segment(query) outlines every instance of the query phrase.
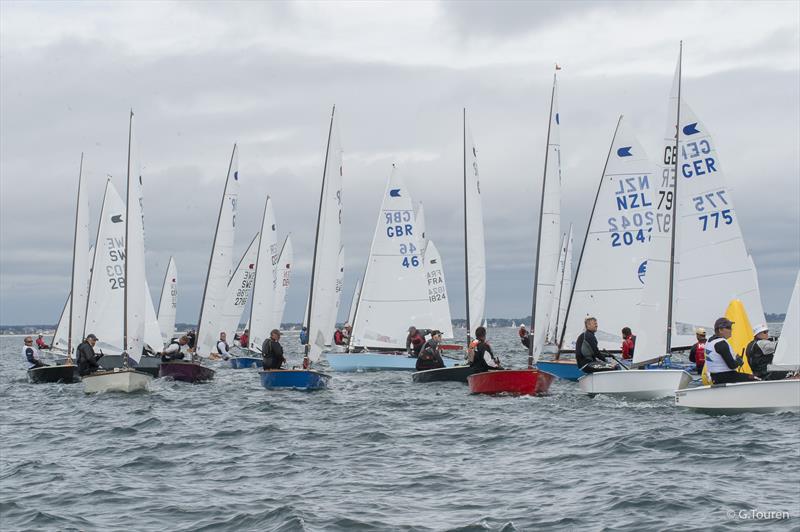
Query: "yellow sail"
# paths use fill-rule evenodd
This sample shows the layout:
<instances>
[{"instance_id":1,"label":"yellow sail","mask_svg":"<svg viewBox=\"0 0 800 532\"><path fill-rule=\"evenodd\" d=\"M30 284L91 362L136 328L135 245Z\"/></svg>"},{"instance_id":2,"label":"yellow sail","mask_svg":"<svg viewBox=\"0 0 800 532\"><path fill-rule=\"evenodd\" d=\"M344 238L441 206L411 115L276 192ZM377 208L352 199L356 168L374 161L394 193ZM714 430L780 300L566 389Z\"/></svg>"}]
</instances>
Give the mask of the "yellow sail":
<instances>
[{"instance_id":1,"label":"yellow sail","mask_svg":"<svg viewBox=\"0 0 800 532\"><path fill-rule=\"evenodd\" d=\"M741 356L744 360L744 365L736 370L742 373L753 374L745 352L746 345L753 339L753 328L749 320L742 301L738 299L734 299L730 303L725 313L725 317L734 323L732 330L732 335L729 341L735 353Z\"/></svg>"}]
</instances>

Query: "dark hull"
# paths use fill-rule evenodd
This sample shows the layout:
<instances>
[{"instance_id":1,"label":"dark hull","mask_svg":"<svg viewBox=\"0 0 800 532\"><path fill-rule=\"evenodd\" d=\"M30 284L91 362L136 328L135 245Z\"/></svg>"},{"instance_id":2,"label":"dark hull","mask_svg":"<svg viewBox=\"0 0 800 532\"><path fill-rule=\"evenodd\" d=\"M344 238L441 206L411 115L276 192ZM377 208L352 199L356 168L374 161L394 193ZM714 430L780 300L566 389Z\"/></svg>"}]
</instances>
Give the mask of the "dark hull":
<instances>
[{"instance_id":1,"label":"dark hull","mask_svg":"<svg viewBox=\"0 0 800 532\"><path fill-rule=\"evenodd\" d=\"M75 383L81 381L78 373L77 366L73 365L56 365L52 366L45 366L37 368L28 369L28 378L31 383Z\"/></svg>"},{"instance_id":2,"label":"dark hull","mask_svg":"<svg viewBox=\"0 0 800 532\"><path fill-rule=\"evenodd\" d=\"M182 361L163 362L160 366L159 376L171 378L177 381L196 383L212 380L215 374L214 370L197 363Z\"/></svg>"},{"instance_id":3,"label":"dark hull","mask_svg":"<svg viewBox=\"0 0 800 532\"><path fill-rule=\"evenodd\" d=\"M159 376L159 367L161 363L161 357L143 356L140 360L138 364L134 364L133 361L129 361L129 367L133 368L141 372L147 373L156 378ZM105 369L112 370L115 368L122 368L124 365L122 355L104 355L99 362L100 366Z\"/></svg>"},{"instance_id":4,"label":"dark hull","mask_svg":"<svg viewBox=\"0 0 800 532\"><path fill-rule=\"evenodd\" d=\"M429 370L419 371L412 374L413 382L419 383L434 382L460 382L466 384L469 376L477 372L469 366L458 366L449 368L440 368Z\"/></svg>"}]
</instances>

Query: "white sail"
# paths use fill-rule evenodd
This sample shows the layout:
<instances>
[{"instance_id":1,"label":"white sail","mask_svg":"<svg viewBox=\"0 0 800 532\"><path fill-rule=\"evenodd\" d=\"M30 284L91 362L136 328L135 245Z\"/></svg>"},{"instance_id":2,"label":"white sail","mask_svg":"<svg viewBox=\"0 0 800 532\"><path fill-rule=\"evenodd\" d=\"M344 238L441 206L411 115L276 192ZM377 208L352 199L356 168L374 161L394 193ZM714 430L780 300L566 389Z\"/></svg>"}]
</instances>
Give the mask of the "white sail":
<instances>
[{"instance_id":1,"label":"white sail","mask_svg":"<svg viewBox=\"0 0 800 532\"><path fill-rule=\"evenodd\" d=\"M162 336L163 343L166 344L172 337L175 332L175 328L177 304L177 274L176 265L173 257L170 258L165 275L160 298L157 318Z\"/></svg>"},{"instance_id":2,"label":"white sail","mask_svg":"<svg viewBox=\"0 0 800 532\"><path fill-rule=\"evenodd\" d=\"M572 285L573 243L573 226L570 224L568 233L564 267L562 273L562 277L560 293L558 304L558 315L556 323L556 335L555 337L557 345L561 343L561 334L566 317Z\"/></svg>"},{"instance_id":3,"label":"white sail","mask_svg":"<svg viewBox=\"0 0 800 532\"><path fill-rule=\"evenodd\" d=\"M556 272L558 265L560 252L559 247L561 235L560 222L561 176L560 151L560 117L558 108L557 83L554 75L548 133L548 140L539 224L539 234L537 254L535 297L533 315L533 329L534 333L533 350L533 360L537 361L541 353L551 312L558 312L552 306L556 280Z\"/></svg>"},{"instance_id":4,"label":"white sail","mask_svg":"<svg viewBox=\"0 0 800 532\"><path fill-rule=\"evenodd\" d=\"M671 201L672 194L654 173L654 166L635 136L621 116L613 137L604 171L598 189L575 280L561 348L573 350L578 336L584 329L584 319L589 316L597 317L599 327L596 333L600 349L619 350L622 342L621 329L628 326L636 333L639 323L637 308L645 282L648 241L655 232L659 238L666 238L667 255L660 258L668 260L670 213L664 209ZM660 200L662 210L657 214L652 211ZM669 201L657 191L669 192Z\"/></svg>"},{"instance_id":5,"label":"white sail","mask_svg":"<svg viewBox=\"0 0 800 532\"><path fill-rule=\"evenodd\" d=\"M109 354L120 354L123 350L123 324L125 273L125 230L126 206L109 179L106 185L99 223L91 276L85 328L83 336L94 334L99 338L95 348Z\"/></svg>"},{"instance_id":6,"label":"white sail","mask_svg":"<svg viewBox=\"0 0 800 532\"><path fill-rule=\"evenodd\" d=\"M273 316L273 328L281 328L286 302L286 295L290 284L291 270L293 262L293 249L291 237L287 236L282 247L279 257L277 267Z\"/></svg>"},{"instance_id":7,"label":"white sail","mask_svg":"<svg viewBox=\"0 0 800 532\"><path fill-rule=\"evenodd\" d=\"M338 312L341 305L341 299L344 281L344 248L343 245L340 249L338 259L338 271L336 279L336 290L335 288L336 298L335 296L336 301L335 308L336 308L335 319L338 319Z\"/></svg>"},{"instance_id":8,"label":"white sail","mask_svg":"<svg viewBox=\"0 0 800 532\"><path fill-rule=\"evenodd\" d=\"M753 310L747 310L748 317L753 324L766 323L766 319L761 299L759 282L757 269L752 256L748 254L748 258L753 276L753 285L758 295L757 297L753 297L751 305Z\"/></svg>"},{"instance_id":9,"label":"white sail","mask_svg":"<svg viewBox=\"0 0 800 532\"><path fill-rule=\"evenodd\" d=\"M445 280L443 264L439 252L432 240L429 240L424 256L426 271L428 293L428 297L431 305L431 312L433 319L430 323L430 328L441 331L444 338L453 338L453 332L450 307Z\"/></svg>"},{"instance_id":10,"label":"white sail","mask_svg":"<svg viewBox=\"0 0 800 532\"><path fill-rule=\"evenodd\" d=\"M417 210L415 216L417 228L419 235L423 257L426 250L428 241L428 237L426 231L426 226L423 203L419 201Z\"/></svg>"},{"instance_id":11,"label":"white sail","mask_svg":"<svg viewBox=\"0 0 800 532\"><path fill-rule=\"evenodd\" d=\"M71 294L70 292L60 315L51 343L51 348L66 351L68 346L69 336L70 311L71 299Z\"/></svg>"},{"instance_id":12,"label":"white sail","mask_svg":"<svg viewBox=\"0 0 800 532\"><path fill-rule=\"evenodd\" d=\"M245 347L255 346L259 349L272 330L280 325L274 323L276 267L278 259L277 236L276 223L271 198L267 196L261 227L261 238L258 247L252 302L248 329L250 333L250 345Z\"/></svg>"},{"instance_id":13,"label":"white sail","mask_svg":"<svg viewBox=\"0 0 800 532\"><path fill-rule=\"evenodd\" d=\"M431 320L424 261L420 249L421 244L417 231L412 199L398 171L393 169L388 179L374 234L362 289L360 302L353 329L353 345L380 348L404 349L408 326L414 325L422 327Z\"/></svg>"},{"instance_id":14,"label":"white sail","mask_svg":"<svg viewBox=\"0 0 800 532\"><path fill-rule=\"evenodd\" d=\"M681 95L680 126L681 147L678 151L678 164L680 175L677 190L678 195L676 261L680 265L677 269L672 347L691 345L694 341L694 329L699 326L709 327L715 318L722 314L730 301L736 298L741 299L752 322L763 322L763 312L754 270L742 237L732 191L727 185L719 155L709 130L686 103L684 95Z\"/></svg>"},{"instance_id":15,"label":"white sail","mask_svg":"<svg viewBox=\"0 0 800 532\"><path fill-rule=\"evenodd\" d=\"M545 343L552 344L557 344L557 332L559 313L554 309L559 309L560 300L563 289L563 284L566 258L567 234L562 235L558 265L556 273L556 285L553 291L553 300L550 307L555 311L550 313L550 319L546 330L545 339Z\"/></svg>"},{"instance_id":16,"label":"white sail","mask_svg":"<svg viewBox=\"0 0 800 532\"><path fill-rule=\"evenodd\" d=\"M133 127L133 112L130 117L127 192L125 251L125 310L125 333L124 346L130 359L137 362L141 359L145 338L145 325L147 317L147 299L149 295L146 279L144 238L141 189L141 177L137 146L134 140Z\"/></svg>"},{"instance_id":17,"label":"white sail","mask_svg":"<svg viewBox=\"0 0 800 532\"><path fill-rule=\"evenodd\" d=\"M352 326L354 322L359 300L360 299L362 283L362 279L358 279L351 301L350 307L349 309L347 322Z\"/></svg>"},{"instance_id":18,"label":"white sail","mask_svg":"<svg viewBox=\"0 0 800 532\"><path fill-rule=\"evenodd\" d=\"M232 274L233 251L239 188L238 157L238 147L234 145L225 184L210 258L198 327L197 352L201 354L216 352L216 346L221 328L219 320L227 295L227 287Z\"/></svg>"},{"instance_id":19,"label":"white sail","mask_svg":"<svg viewBox=\"0 0 800 532\"><path fill-rule=\"evenodd\" d=\"M470 130L466 122L466 111L464 111L464 157L465 167L464 171L465 229L465 244L466 248L468 297L469 313L468 336L474 334L475 329L482 324L484 318L486 297L486 266L483 215L480 180L477 158L477 149Z\"/></svg>"},{"instance_id":20,"label":"white sail","mask_svg":"<svg viewBox=\"0 0 800 532\"><path fill-rule=\"evenodd\" d=\"M244 310L251 296L256 274L256 262L260 237L260 233L257 233L246 250L228 282L226 298L218 317L219 328L216 339L218 343L220 332L225 332L229 344L233 346L233 340L240 323Z\"/></svg>"},{"instance_id":21,"label":"white sail","mask_svg":"<svg viewBox=\"0 0 800 532\"><path fill-rule=\"evenodd\" d=\"M158 353L164 346L164 341L158 318L149 285L147 281L145 283L145 323L144 342Z\"/></svg>"},{"instance_id":22,"label":"white sail","mask_svg":"<svg viewBox=\"0 0 800 532\"><path fill-rule=\"evenodd\" d=\"M800 365L800 271L795 281L789 305L786 314L776 350L773 359L773 366L778 366L784 369L792 369L797 370Z\"/></svg>"},{"instance_id":23,"label":"white sail","mask_svg":"<svg viewBox=\"0 0 800 532\"><path fill-rule=\"evenodd\" d=\"M308 328L309 340L308 357L311 362L317 361L326 345L330 345L336 320L336 287L338 275L338 263L341 244L342 196L342 151L335 119L335 107L331 119L317 225L310 294L307 319L304 323Z\"/></svg>"}]
</instances>

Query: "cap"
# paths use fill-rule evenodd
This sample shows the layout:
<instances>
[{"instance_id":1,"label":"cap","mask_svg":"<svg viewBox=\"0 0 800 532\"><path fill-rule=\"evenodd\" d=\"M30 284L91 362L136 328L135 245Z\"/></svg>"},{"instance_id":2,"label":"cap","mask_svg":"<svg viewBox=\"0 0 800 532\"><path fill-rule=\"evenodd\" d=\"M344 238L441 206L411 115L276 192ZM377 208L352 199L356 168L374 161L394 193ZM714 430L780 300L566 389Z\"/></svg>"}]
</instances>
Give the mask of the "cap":
<instances>
[{"instance_id":1,"label":"cap","mask_svg":"<svg viewBox=\"0 0 800 532\"><path fill-rule=\"evenodd\" d=\"M699 327L695 329L695 334L698 335L706 335L706 331L705 328L701 327Z\"/></svg>"},{"instance_id":2,"label":"cap","mask_svg":"<svg viewBox=\"0 0 800 532\"><path fill-rule=\"evenodd\" d=\"M715 330L723 328L728 328L730 327L735 323L724 317L721 318L718 318L715 322L714 326Z\"/></svg>"},{"instance_id":3,"label":"cap","mask_svg":"<svg viewBox=\"0 0 800 532\"><path fill-rule=\"evenodd\" d=\"M442 331L437 330L433 330L432 332L431 330L431 336L435 336L443 333L440 332Z\"/></svg>"},{"instance_id":4,"label":"cap","mask_svg":"<svg viewBox=\"0 0 800 532\"><path fill-rule=\"evenodd\" d=\"M95 340L99 339L92 333L91 333L86 336L87 341L88 340L91 339Z\"/></svg>"},{"instance_id":5,"label":"cap","mask_svg":"<svg viewBox=\"0 0 800 532\"><path fill-rule=\"evenodd\" d=\"M756 335L762 332L767 332L769 331L769 327L765 324L760 324L755 327L754 327L753 331L754 335Z\"/></svg>"}]
</instances>

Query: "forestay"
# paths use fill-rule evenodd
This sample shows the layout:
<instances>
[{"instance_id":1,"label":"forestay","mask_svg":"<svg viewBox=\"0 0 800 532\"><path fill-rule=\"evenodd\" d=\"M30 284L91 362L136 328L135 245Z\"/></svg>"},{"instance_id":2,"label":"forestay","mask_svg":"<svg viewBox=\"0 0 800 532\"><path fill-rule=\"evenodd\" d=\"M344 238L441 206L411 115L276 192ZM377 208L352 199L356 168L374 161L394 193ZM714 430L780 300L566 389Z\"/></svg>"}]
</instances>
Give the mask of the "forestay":
<instances>
[{"instance_id":1,"label":"forestay","mask_svg":"<svg viewBox=\"0 0 800 532\"><path fill-rule=\"evenodd\" d=\"M228 284L232 274L233 251L239 188L238 157L238 147L234 145L225 184L210 258L198 327L197 352L201 354L216 352L215 348L221 328L219 322L220 314L227 297Z\"/></svg>"},{"instance_id":2,"label":"forestay","mask_svg":"<svg viewBox=\"0 0 800 532\"><path fill-rule=\"evenodd\" d=\"M257 252L255 275L252 292L252 302L248 326L250 334L250 346L245 346L260 349L264 341L269 335L271 330L280 326L274 324L276 277L276 268L278 260L277 234L275 217L271 198L267 196L261 226L261 236Z\"/></svg>"},{"instance_id":3,"label":"forestay","mask_svg":"<svg viewBox=\"0 0 800 532\"><path fill-rule=\"evenodd\" d=\"M173 257L170 257L162 287L157 318L164 345L169 342L175 332L175 328L177 304L177 271L175 262Z\"/></svg>"},{"instance_id":4,"label":"forestay","mask_svg":"<svg viewBox=\"0 0 800 532\"><path fill-rule=\"evenodd\" d=\"M432 321L430 323L431 329L439 330L442 334L444 338L453 338L453 332L451 316L442 260L434 242L429 240L424 255L427 282L428 296L431 306Z\"/></svg>"},{"instance_id":5,"label":"forestay","mask_svg":"<svg viewBox=\"0 0 800 532\"><path fill-rule=\"evenodd\" d=\"M672 191L660 184L654 173L654 167L641 145L621 116L611 143L605 168L602 175L582 251L567 315L562 347L573 350L578 336L584 329L584 319L589 316L597 317L599 327L596 334L600 349L619 350L622 342L621 329L627 326L637 333L639 327L638 308L645 279L648 242L651 237L664 238L667 246L665 259L669 260L669 213L665 209L672 200ZM657 204L661 204L660 215L653 212L654 200ZM664 199L667 192L670 199Z\"/></svg>"},{"instance_id":6,"label":"forestay","mask_svg":"<svg viewBox=\"0 0 800 532\"><path fill-rule=\"evenodd\" d=\"M797 371L800 367L800 272L798 272L794 285L788 309L786 314L771 368Z\"/></svg>"},{"instance_id":7,"label":"forestay","mask_svg":"<svg viewBox=\"0 0 800 532\"><path fill-rule=\"evenodd\" d=\"M226 298L218 318L219 328L217 335L217 342L219 338L219 333L225 331L228 343L232 345L237 330L245 307L250 299L256 274L256 262L260 237L260 232L256 234L238 264L228 283Z\"/></svg>"},{"instance_id":8,"label":"forestay","mask_svg":"<svg viewBox=\"0 0 800 532\"><path fill-rule=\"evenodd\" d=\"M336 320L336 286L339 273L337 269L341 244L342 197L342 153L334 110L331 118L317 225L311 289L309 296L307 325L309 337L308 359L313 362L317 361L326 345L330 345Z\"/></svg>"},{"instance_id":9,"label":"forestay","mask_svg":"<svg viewBox=\"0 0 800 532\"><path fill-rule=\"evenodd\" d=\"M474 334L476 328L482 324L484 318L486 298L486 273L485 250L483 215L479 169L477 159L477 149L471 131L466 122L466 110L464 116L464 164L465 240L467 269L466 273L467 277L469 316L469 328L468 335Z\"/></svg>"},{"instance_id":10,"label":"forestay","mask_svg":"<svg viewBox=\"0 0 800 532\"><path fill-rule=\"evenodd\" d=\"M408 326L431 322L431 316L424 262L411 197L398 171L394 167L387 182L373 238L363 284L359 306L353 329L353 345L377 348L404 349Z\"/></svg>"}]
</instances>

